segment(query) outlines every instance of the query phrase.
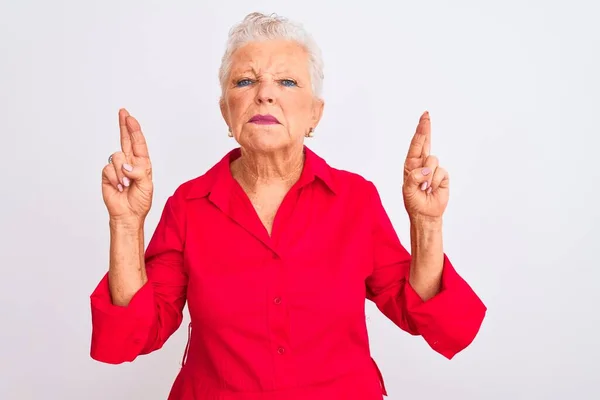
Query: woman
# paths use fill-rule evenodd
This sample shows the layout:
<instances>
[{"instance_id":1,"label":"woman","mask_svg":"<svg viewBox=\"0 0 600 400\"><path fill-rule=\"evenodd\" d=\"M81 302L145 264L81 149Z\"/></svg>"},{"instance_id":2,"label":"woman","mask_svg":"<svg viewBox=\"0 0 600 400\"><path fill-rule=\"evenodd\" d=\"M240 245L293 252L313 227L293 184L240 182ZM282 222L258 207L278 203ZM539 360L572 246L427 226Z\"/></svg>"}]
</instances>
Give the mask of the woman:
<instances>
[{"instance_id":1,"label":"woman","mask_svg":"<svg viewBox=\"0 0 600 400\"><path fill-rule=\"evenodd\" d=\"M470 344L478 331L487 308L454 269L442 249L442 216L448 200L449 176L430 153L430 120L427 112L421 116L404 165L403 199L411 222L411 256L400 243L373 184L358 175L333 168L304 145L305 138L312 136L322 115L324 103L320 96L323 74L319 50L302 28L280 17L252 13L231 31L220 73L222 92L220 107L230 135L240 144L205 174L180 186L166 203L156 230L144 254L144 220L152 204L153 182L148 150L139 123L124 110L119 111L122 151L113 154L103 171L102 192L110 218L110 269L91 296L93 327L91 357L107 363L122 363L159 349L180 325L186 300L191 314L190 334L180 372L171 390L170 399L291 400L349 399L376 400L386 394L381 375L370 355L365 316L365 299L372 300L387 317L408 333L422 336L433 349L449 359Z\"/></svg>"}]
</instances>

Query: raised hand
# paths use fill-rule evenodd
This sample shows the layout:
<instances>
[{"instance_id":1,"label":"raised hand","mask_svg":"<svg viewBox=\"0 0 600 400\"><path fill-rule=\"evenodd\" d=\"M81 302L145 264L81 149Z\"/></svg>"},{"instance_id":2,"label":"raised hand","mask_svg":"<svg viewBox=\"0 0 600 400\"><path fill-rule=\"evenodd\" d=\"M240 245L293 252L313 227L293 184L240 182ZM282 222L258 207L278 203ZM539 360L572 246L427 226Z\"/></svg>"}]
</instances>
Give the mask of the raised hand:
<instances>
[{"instance_id":1,"label":"raised hand","mask_svg":"<svg viewBox=\"0 0 600 400\"><path fill-rule=\"evenodd\" d=\"M142 224L151 207L153 194L152 169L145 138L136 119L130 115L125 109L120 109L119 116L121 151L113 153L108 164L102 170L102 195L111 220L126 223Z\"/></svg>"},{"instance_id":2,"label":"raised hand","mask_svg":"<svg viewBox=\"0 0 600 400\"><path fill-rule=\"evenodd\" d=\"M449 197L449 176L446 170L439 166L437 157L430 155L431 137L431 127L429 113L425 111L422 115L410 145L404 166L404 173L403 194L405 207L411 219L432 219L441 218L446 208Z\"/></svg>"}]
</instances>

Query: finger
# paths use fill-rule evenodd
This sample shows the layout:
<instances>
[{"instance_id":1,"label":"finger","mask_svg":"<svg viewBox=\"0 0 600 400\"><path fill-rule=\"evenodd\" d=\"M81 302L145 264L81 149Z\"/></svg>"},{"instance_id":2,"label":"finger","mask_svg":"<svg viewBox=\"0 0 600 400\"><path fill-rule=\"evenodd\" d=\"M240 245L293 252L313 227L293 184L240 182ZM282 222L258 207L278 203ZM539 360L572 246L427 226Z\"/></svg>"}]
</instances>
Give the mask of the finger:
<instances>
[{"instance_id":1,"label":"finger","mask_svg":"<svg viewBox=\"0 0 600 400\"><path fill-rule=\"evenodd\" d=\"M431 122L429 112L425 111L421 118L423 122L422 125L422 133L425 137L425 141L423 147L422 153L422 157L426 158L430 155L431 141Z\"/></svg>"},{"instance_id":2,"label":"finger","mask_svg":"<svg viewBox=\"0 0 600 400\"><path fill-rule=\"evenodd\" d=\"M120 192L124 191L123 190L123 187L119 181L119 180L115 171L113 164L108 164L103 168L102 173L102 179L104 183L108 183L111 185Z\"/></svg>"},{"instance_id":3,"label":"finger","mask_svg":"<svg viewBox=\"0 0 600 400\"><path fill-rule=\"evenodd\" d=\"M420 190L423 183L427 182L433 172L429 167L425 167L421 168L417 168L412 170L408 175L405 184L411 191L415 190Z\"/></svg>"},{"instance_id":4,"label":"finger","mask_svg":"<svg viewBox=\"0 0 600 400\"><path fill-rule=\"evenodd\" d=\"M430 134L430 129L429 116L428 112L424 112L421 116L415 133L411 141L407 155L407 159L414 159L423 157L424 150L430 151L426 146L429 146L425 143L428 141L428 134Z\"/></svg>"},{"instance_id":5,"label":"finger","mask_svg":"<svg viewBox=\"0 0 600 400\"><path fill-rule=\"evenodd\" d=\"M449 174L445 169L441 167L437 167L433 174L431 181L431 185L428 191L430 193L440 188L448 188L449 184Z\"/></svg>"},{"instance_id":6,"label":"finger","mask_svg":"<svg viewBox=\"0 0 600 400\"><path fill-rule=\"evenodd\" d=\"M149 155L145 138L141 130L140 124L138 122L134 117L128 116L126 119L126 123L129 134L131 139L133 155L137 157L148 158Z\"/></svg>"},{"instance_id":7,"label":"finger","mask_svg":"<svg viewBox=\"0 0 600 400\"><path fill-rule=\"evenodd\" d=\"M130 179L124 175L122 166L127 162L125 152L117 152L112 155L112 164L116 175L119 182L125 187L130 187Z\"/></svg>"},{"instance_id":8,"label":"finger","mask_svg":"<svg viewBox=\"0 0 600 400\"><path fill-rule=\"evenodd\" d=\"M147 190L151 190L152 186L152 169L149 161L144 161L144 159L140 159L143 160L135 165L131 165L126 163L122 165L122 172L130 181L135 183L140 189Z\"/></svg>"},{"instance_id":9,"label":"finger","mask_svg":"<svg viewBox=\"0 0 600 400\"><path fill-rule=\"evenodd\" d=\"M428 179L424 181L421 185L420 189L424 191L428 189L431 185L432 180L437 168L438 168L439 162L438 158L435 156L428 156L425 160L424 167L426 167L430 169L433 173L432 173L428 175Z\"/></svg>"},{"instance_id":10,"label":"finger","mask_svg":"<svg viewBox=\"0 0 600 400\"><path fill-rule=\"evenodd\" d=\"M131 138L129 132L127 128L126 120L129 115L128 111L125 109L119 109L119 121L120 133L121 151L125 154L127 158L132 154L132 147Z\"/></svg>"}]
</instances>

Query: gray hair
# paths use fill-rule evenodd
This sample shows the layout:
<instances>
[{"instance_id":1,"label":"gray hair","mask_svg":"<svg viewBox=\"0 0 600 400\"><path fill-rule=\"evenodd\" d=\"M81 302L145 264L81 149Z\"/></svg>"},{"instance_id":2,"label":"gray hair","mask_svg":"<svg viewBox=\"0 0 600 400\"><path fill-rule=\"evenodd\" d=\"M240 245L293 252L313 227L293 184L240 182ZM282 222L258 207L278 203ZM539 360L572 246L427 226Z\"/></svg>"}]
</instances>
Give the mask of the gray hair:
<instances>
[{"instance_id":1,"label":"gray hair","mask_svg":"<svg viewBox=\"0 0 600 400\"><path fill-rule=\"evenodd\" d=\"M267 15L257 12L249 14L239 23L230 29L225 53L222 58L221 65L219 71L219 79L222 91L224 94L226 86L226 82L231 68L231 56L237 49L250 42L256 41L277 39L294 41L304 47L309 56L309 68L313 93L317 98L321 98L322 94L323 78L323 62L320 49L309 33L301 25L275 14Z\"/></svg>"}]
</instances>

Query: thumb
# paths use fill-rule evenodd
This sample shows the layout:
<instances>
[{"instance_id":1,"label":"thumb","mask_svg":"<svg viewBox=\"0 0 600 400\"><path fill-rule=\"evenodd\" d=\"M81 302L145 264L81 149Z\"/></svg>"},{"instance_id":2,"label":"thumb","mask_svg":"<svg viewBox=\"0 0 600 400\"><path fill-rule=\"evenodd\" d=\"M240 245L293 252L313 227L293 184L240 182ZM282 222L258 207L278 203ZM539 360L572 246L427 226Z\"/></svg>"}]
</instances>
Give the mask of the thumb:
<instances>
[{"instance_id":1,"label":"thumb","mask_svg":"<svg viewBox=\"0 0 600 400\"><path fill-rule=\"evenodd\" d=\"M123 174L132 181L136 182L139 187L151 186L152 182L152 174L150 166L148 168L143 165L137 165L133 166L132 164L124 163L122 167Z\"/></svg>"},{"instance_id":2,"label":"thumb","mask_svg":"<svg viewBox=\"0 0 600 400\"><path fill-rule=\"evenodd\" d=\"M428 181L430 176L432 172L431 168L426 167L422 168L417 168L412 170L408 175L405 182L405 188L411 191L415 191L419 189L423 183Z\"/></svg>"}]
</instances>

